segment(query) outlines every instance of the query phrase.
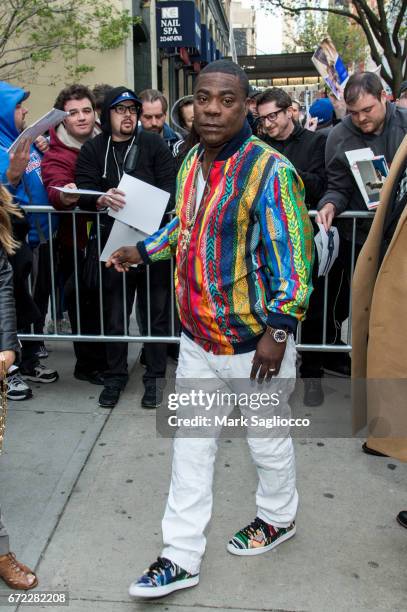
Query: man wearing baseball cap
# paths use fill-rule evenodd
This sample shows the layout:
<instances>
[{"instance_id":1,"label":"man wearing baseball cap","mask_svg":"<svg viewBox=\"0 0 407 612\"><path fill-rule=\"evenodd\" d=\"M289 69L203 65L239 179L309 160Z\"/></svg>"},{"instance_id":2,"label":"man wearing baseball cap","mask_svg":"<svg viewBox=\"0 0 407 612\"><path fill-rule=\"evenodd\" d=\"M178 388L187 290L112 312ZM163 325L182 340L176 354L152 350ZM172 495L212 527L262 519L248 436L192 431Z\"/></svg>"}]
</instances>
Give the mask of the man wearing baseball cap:
<instances>
[{"instance_id":1,"label":"man wearing baseball cap","mask_svg":"<svg viewBox=\"0 0 407 612\"><path fill-rule=\"evenodd\" d=\"M84 144L79 154L76 171L76 183L78 187L104 192L103 196L88 196L80 199L80 207L88 210L121 209L125 204L124 194L117 187L124 173L130 175L171 193L168 210L173 208L173 196L175 188L175 166L173 157L163 139L157 134L137 129L138 121L141 110L141 102L134 92L128 88L121 86L112 89L106 96L101 115L102 133ZM147 274L145 266L140 266L126 275L127 327L124 320L123 276L112 269L102 269L102 284L105 334L117 336L124 335L129 322L136 290L140 308L147 310ZM107 365L107 370L104 374L104 388L99 398L99 405L111 409L116 405L128 379L128 367L127 362L128 344L121 342L109 342L105 345ZM169 302L170 282L167 265L163 263L165 270L159 265L151 269L149 275L151 330L152 336L168 336L168 318L165 311ZM167 349L164 343L147 343L145 349L146 371L143 377L145 389L141 405L146 408L156 408L160 403L162 394L157 380L165 376ZM102 249L107 241L114 219L106 214L100 217L101 243ZM139 202L139 206L148 207L149 202Z\"/></svg>"},{"instance_id":2,"label":"man wearing baseball cap","mask_svg":"<svg viewBox=\"0 0 407 612\"><path fill-rule=\"evenodd\" d=\"M316 119L317 121L315 128L318 131L322 129L331 127L333 125L334 117L334 108L332 103L329 98L319 98L313 102L309 109L309 113L311 117Z\"/></svg>"}]
</instances>

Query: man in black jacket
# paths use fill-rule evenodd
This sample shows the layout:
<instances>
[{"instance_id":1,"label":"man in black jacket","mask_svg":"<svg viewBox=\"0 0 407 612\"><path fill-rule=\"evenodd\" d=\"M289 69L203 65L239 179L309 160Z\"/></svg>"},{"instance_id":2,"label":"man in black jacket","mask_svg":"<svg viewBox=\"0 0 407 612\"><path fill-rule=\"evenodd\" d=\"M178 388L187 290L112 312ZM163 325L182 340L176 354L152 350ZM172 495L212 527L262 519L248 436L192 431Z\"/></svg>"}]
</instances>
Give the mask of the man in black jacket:
<instances>
[{"instance_id":1,"label":"man in black jacket","mask_svg":"<svg viewBox=\"0 0 407 612\"><path fill-rule=\"evenodd\" d=\"M125 205L123 194L117 188L124 172L171 193L168 210L172 209L175 186L175 169L173 157L165 143L158 135L144 131L136 131L141 104L134 92L125 87L116 87L107 94L101 115L102 134L84 144L78 157L76 173L77 187L106 192L102 197L88 196L80 201L81 208L102 210L108 207L117 210ZM151 335L168 336L168 309L170 286L170 267L167 261L149 270ZM128 352L128 343L106 343L106 351L108 368L104 375L105 387L99 398L99 405L113 409L128 380L127 356ZM113 270L103 268L102 277L104 320L105 334L110 335L124 335L126 327L124 319L123 277ZM155 408L160 404L162 392L156 380L165 377L166 361L166 345L161 343L145 343L146 372L143 377L145 392L142 399L142 405L147 408ZM136 289L140 307L147 312L147 272L145 266L139 266L126 276L127 329ZM114 220L105 214L101 216L102 248L106 241ZM140 206L149 206L144 201Z\"/></svg>"},{"instance_id":2,"label":"man in black jacket","mask_svg":"<svg viewBox=\"0 0 407 612\"><path fill-rule=\"evenodd\" d=\"M324 157L325 153L326 135L320 132L313 132L300 126L294 119L294 111L291 98L283 89L275 87L267 90L258 96L257 100L258 120L262 130L262 139L289 159L302 179L305 187L305 200L308 208L314 208L326 190L326 181ZM302 326L301 340L304 344L322 344L324 289L323 277L318 278L318 261L314 260L313 281L314 290L311 296L307 317ZM321 380L323 373L323 360L324 354L320 352L302 352L301 376L304 380L304 403L309 406L316 406L321 404L324 398ZM335 332L333 320L328 320L328 339L333 340ZM329 303L334 303L335 297L332 291L328 298ZM332 312L332 308L328 308L328 312ZM335 281L332 286L337 286ZM336 274L334 269L332 275Z\"/></svg>"},{"instance_id":3,"label":"man in black jacket","mask_svg":"<svg viewBox=\"0 0 407 612\"><path fill-rule=\"evenodd\" d=\"M294 121L294 112L291 98L283 89L275 87L265 91L257 97L258 122L261 127L261 138L291 161L304 183L306 204L310 208L316 205L324 193L326 188L325 165L324 160L325 152L326 136L320 133L307 130Z\"/></svg>"}]
</instances>

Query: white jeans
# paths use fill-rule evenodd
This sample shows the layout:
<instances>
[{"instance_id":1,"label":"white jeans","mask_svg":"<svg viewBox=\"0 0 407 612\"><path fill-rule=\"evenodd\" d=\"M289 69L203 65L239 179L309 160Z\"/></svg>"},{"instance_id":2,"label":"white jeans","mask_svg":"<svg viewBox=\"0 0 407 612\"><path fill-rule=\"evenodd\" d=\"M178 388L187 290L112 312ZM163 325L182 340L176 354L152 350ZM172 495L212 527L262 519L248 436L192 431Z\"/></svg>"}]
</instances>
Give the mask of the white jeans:
<instances>
[{"instance_id":1,"label":"white jeans","mask_svg":"<svg viewBox=\"0 0 407 612\"><path fill-rule=\"evenodd\" d=\"M206 544L204 532L211 516L213 498L212 491L214 464L217 448L217 437L193 438L177 436L174 441L171 485L162 524L164 548L161 554L192 574L198 573ZM295 519L298 503L298 495L295 483L295 461L292 439L288 436L280 438L247 437L252 458L256 467L259 480L256 494L257 516L277 527L287 527ZM249 379L254 352L235 355L215 355L207 352L183 334L181 338L179 361L176 376L182 390L182 379L213 379L219 388L229 381L228 387L233 386L233 379ZM296 375L296 352L294 339L290 335L278 378L294 379Z\"/></svg>"}]
</instances>

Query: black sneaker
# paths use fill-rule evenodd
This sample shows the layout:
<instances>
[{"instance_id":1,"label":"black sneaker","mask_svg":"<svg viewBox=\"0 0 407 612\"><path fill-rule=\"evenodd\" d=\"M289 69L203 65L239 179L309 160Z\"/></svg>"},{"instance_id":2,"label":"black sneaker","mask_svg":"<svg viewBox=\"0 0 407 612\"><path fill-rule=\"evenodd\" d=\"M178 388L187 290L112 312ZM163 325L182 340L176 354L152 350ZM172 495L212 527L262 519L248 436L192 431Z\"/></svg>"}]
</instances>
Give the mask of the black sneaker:
<instances>
[{"instance_id":1,"label":"black sneaker","mask_svg":"<svg viewBox=\"0 0 407 612\"><path fill-rule=\"evenodd\" d=\"M151 382L145 382L145 391L143 396L141 402L142 407L154 409L159 407L161 405L163 397L163 391L159 385L155 381Z\"/></svg>"},{"instance_id":2,"label":"black sneaker","mask_svg":"<svg viewBox=\"0 0 407 612\"><path fill-rule=\"evenodd\" d=\"M122 389L116 386L105 386L99 397L99 406L107 408L114 408L119 400Z\"/></svg>"},{"instance_id":3,"label":"black sneaker","mask_svg":"<svg viewBox=\"0 0 407 612\"><path fill-rule=\"evenodd\" d=\"M303 402L305 406L312 407L316 407L321 405L324 401L324 391L323 393L322 383L320 378L304 378L304 395Z\"/></svg>"},{"instance_id":4,"label":"black sneaker","mask_svg":"<svg viewBox=\"0 0 407 612\"><path fill-rule=\"evenodd\" d=\"M133 597L148 598L152 598L161 597L169 594L174 591L195 586L199 583L199 574L192 575L168 559L160 557L150 567L143 572L142 576L133 582L129 588L129 595Z\"/></svg>"},{"instance_id":5,"label":"black sneaker","mask_svg":"<svg viewBox=\"0 0 407 612\"><path fill-rule=\"evenodd\" d=\"M396 518L399 524L405 528L407 528L407 511L405 510L400 512L399 513Z\"/></svg>"},{"instance_id":6,"label":"black sneaker","mask_svg":"<svg viewBox=\"0 0 407 612\"><path fill-rule=\"evenodd\" d=\"M29 371L21 369L21 373L25 379L35 382L44 383L52 383L58 380L59 376L57 371L52 369L47 368L43 365L39 364Z\"/></svg>"},{"instance_id":7,"label":"black sneaker","mask_svg":"<svg viewBox=\"0 0 407 612\"><path fill-rule=\"evenodd\" d=\"M295 521L285 528L279 528L267 523L257 516L254 521L250 524L237 532L228 543L227 548L228 552L240 556L249 556L261 554L270 550L294 536L296 532L296 528Z\"/></svg>"}]
</instances>

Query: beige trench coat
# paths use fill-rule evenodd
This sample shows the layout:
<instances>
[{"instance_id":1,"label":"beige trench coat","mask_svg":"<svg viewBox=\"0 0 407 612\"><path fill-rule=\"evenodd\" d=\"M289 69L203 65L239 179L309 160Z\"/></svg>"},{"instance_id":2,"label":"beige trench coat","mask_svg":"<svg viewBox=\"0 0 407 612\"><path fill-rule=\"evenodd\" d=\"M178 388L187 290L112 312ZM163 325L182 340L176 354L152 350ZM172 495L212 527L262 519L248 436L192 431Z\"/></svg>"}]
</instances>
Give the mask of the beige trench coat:
<instances>
[{"instance_id":1,"label":"beige trench coat","mask_svg":"<svg viewBox=\"0 0 407 612\"><path fill-rule=\"evenodd\" d=\"M369 234L356 264L353 280L352 315L352 387L353 425L355 433L368 422L369 430L368 446L402 461L407 461L407 206L402 214L380 269L377 272L384 223L392 189L407 155L407 135L393 160L390 172L381 194L381 202L378 208Z\"/></svg>"}]
</instances>

